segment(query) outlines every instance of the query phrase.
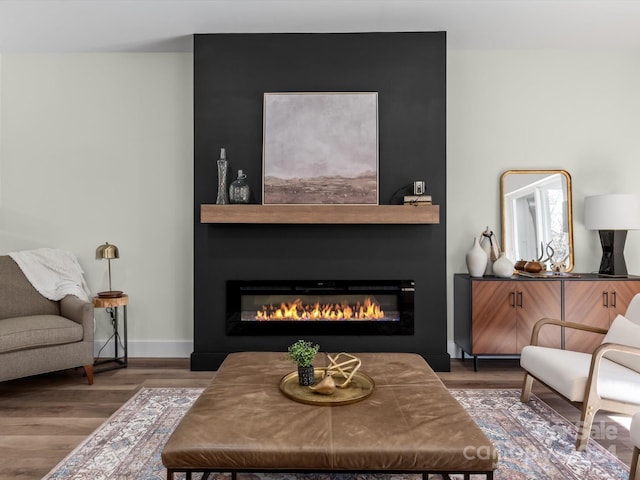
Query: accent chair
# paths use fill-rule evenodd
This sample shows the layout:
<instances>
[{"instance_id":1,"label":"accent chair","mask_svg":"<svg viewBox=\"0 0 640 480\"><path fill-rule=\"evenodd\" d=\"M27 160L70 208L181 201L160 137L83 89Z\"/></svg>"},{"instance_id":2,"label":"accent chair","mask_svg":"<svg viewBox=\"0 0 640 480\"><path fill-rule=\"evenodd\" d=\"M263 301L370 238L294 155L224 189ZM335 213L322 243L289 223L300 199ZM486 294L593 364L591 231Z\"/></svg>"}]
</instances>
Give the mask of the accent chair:
<instances>
[{"instance_id":1,"label":"accent chair","mask_svg":"<svg viewBox=\"0 0 640 480\"><path fill-rule=\"evenodd\" d=\"M524 347L521 353L520 364L525 371L521 397L522 402L528 403L534 379L538 380L571 402L575 402L581 409L581 414L576 443L576 450L584 450L587 445L596 412L600 409L630 415L640 412L640 294L635 294L624 316L618 314L608 330L577 323L545 318L538 321L533 328L530 345ZM561 349L539 346L538 341L539 332L543 328L570 328L606 335L601 344L592 354Z\"/></svg>"}]
</instances>

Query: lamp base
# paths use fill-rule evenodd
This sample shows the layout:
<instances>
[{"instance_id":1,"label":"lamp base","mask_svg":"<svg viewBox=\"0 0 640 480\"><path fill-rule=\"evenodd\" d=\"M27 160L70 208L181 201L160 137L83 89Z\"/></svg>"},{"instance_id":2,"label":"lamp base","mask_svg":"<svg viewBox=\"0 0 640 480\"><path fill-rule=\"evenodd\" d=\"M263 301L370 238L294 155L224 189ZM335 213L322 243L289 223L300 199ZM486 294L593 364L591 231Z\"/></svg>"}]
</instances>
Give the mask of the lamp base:
<instances>
[{"instance_id":1,"label":"lamp base","mask_svg":"<svg viewBox=\"0 0 640 480\"><path fill-rule=\"evenodd\" d=\"M600 230L599 232L603 253L599 271L599 275L615 277L628 277L626 263L623 254L627 234L627 230Z\"/></svg>"},{"instance_id":2,"label":"lamp base","mask_svg":"<svg viewBox=\"0 0 640 480\"><path fill-rule=\"evenodd\" d=\"M108 291L98 292L97 295L100 298L118 298L122 296L123 295L123 291L113 291L112 290Z\"/></svg>"}]
</instances>

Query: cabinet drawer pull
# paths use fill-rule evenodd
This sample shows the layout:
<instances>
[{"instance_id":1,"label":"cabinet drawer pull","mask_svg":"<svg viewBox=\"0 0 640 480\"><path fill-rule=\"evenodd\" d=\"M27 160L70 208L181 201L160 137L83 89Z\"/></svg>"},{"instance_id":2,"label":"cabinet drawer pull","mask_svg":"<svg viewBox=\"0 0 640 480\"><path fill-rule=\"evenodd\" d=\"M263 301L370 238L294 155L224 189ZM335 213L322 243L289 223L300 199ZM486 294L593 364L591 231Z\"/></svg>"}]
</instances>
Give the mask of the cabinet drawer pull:
<instances>
[{"instance_id":1,"label":"cabinet drawer pull","mask_svg":"<svg viewBox=\"0 0 640 480\"><path fill-rule=\"evenodd\" d=\"M612 293L612 302L611 304L612 308L616 308L617 300L617 294L614 290Z\"/></svg>"},{"instance_id":2,"label":"cabinet drawer pull","mask_svg":"<svg viewBox=\"0 0 640 480\"><path fill-rule=\"evenodd\" d=\"M523 308L523 293L521 292L517 292L518 303L517 307L518 306L521 308Z\"/></svg>"},{"instance_id":3,"label":"cabinet drawer pull","mask_svg":"<svg viewBox=\"0 0 640 480\"><path fill-rule=\"evenodd\" d=\"M515 292L510 292L510 306L513 308L515 308L516 304L515 303Z\"/></svg>"},{"instance_id":4,"label":"cabinet drawer pull","mask_svg":"<svg viewBox=\"0 0 640 480\"><path fill-rule=\"evenodd\" d=\"M607 308L609 307L608 300L608 292L604 291L606 292L603 292L603 305L606 309Z\"/></svg>"}]
</instances>

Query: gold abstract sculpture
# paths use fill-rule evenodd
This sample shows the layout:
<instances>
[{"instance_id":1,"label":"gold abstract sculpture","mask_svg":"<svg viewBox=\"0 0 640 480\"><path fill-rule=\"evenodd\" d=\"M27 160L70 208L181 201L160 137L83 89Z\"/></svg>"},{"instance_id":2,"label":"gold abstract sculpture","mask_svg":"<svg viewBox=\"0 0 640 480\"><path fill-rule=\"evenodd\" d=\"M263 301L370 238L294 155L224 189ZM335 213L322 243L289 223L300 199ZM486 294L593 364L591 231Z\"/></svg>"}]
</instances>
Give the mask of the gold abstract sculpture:
<instances>
[{"instance_id":1,"label":"gold abstract sculpture","mask_svg":"<svg viewBox=\"0 0 640 480\"><path fill-rule=\"evenodd\" d=\"M335 388L345 388L349 386L354 375L360 368L362 363L360 359L353 355L342 352L334 356L327 354L330 363L324 370L324 378L316 385L308 387L316 393L324 395L330 395L335 392ZM341 375L344 380L342 383L337 383L334 378ZM347 357L346 361L341 357Z\"/></svg>"},{"instance_id":2,"label":"gold abstract sculpture","mask_svg":"<svg viewBox=\"0 0 640 480\"><path fill-rule=\"evenodd\" d=\"M336 388L336 384L331 374L325 373L324 377L317 385L309 386L309 389L316 393L324 395L330 395L334 393Z\"/></svg>"}]
</instances>

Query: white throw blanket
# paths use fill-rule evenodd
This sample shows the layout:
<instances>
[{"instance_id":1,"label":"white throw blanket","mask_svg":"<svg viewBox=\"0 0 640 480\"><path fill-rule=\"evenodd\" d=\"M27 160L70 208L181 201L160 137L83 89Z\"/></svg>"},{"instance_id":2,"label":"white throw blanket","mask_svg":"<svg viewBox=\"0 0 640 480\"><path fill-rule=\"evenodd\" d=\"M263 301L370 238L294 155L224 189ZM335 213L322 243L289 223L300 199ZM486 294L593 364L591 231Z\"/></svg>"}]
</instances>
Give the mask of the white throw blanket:
<instances>
[{"instance_id":1,"label":"white throw blanket","mask_svg":"<svg viewBox=\"0 0 640 480\"><path fill-rule=\"evenodd\" d=\"M84 272L73 253L61 250L48 248L41 248L37 249L21 251L8 254L18 265L26 277L37 291L46 298L57 301L68 295L74 295L83 300L89 301L90 292L84 278Z\"/></svg>"}]
</instances>

